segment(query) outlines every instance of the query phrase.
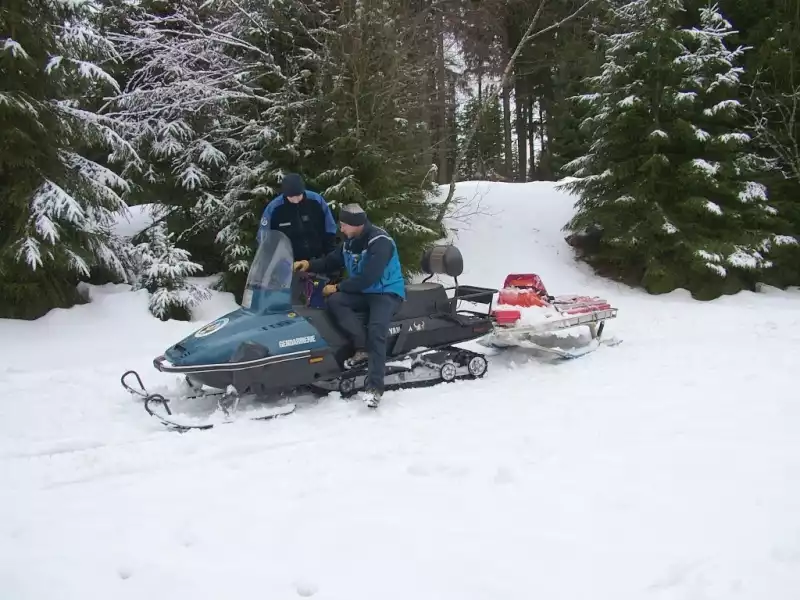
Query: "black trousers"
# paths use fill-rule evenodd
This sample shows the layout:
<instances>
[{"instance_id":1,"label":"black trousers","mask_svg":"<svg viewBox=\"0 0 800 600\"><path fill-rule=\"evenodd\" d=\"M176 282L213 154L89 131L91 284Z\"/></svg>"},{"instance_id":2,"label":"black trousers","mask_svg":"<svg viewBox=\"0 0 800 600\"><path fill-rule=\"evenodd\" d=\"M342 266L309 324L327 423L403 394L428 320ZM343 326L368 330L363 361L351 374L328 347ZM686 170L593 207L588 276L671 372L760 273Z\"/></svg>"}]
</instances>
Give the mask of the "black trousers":
<instances>
[{"instance_id":1,"label":"black trousers","mask_svg":"<svg viewBox=\"0 0 800 600\"><path fill-rule=\"evenodd\" d=\"M399 296L392 294L347 293L338 292L328 297L328 308L339 326L349 338L356 350L365 350L368 354L368 372L365 384L366 389L383 392L384 388L384 379L388 332L392 317L402 302ZM362 311L368 313L366 328L358 315Z\"/></svg>"}]
</instances>

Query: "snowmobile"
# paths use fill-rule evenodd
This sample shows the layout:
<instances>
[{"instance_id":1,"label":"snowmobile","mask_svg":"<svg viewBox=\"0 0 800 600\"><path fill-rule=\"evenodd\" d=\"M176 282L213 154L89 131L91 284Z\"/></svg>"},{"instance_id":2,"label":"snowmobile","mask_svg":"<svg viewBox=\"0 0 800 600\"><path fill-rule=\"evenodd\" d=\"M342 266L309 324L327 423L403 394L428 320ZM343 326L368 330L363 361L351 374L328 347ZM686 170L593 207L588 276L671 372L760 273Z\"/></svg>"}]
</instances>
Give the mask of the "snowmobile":
<instances>
[{"instance_id":1,"label":"snowmobile","mask_svg":"<svg viewBox=\"0 0 800 600\"><path fill-rule=\"evenodd\" d=\"M196 396L218 395L218 408L229 417L245 395L263 398L286 392L308 391L321 396L338 390L345 398L363 389L367 371L366 365L349 362L355 350L326 310L321 293L327 278L293 272L293 251L287 235L271 230L261 242L249 272L239 308L205 325L152 360L155 368L162 373L181 374ZM515 318L514 309L493 310L494 296L500 291L502 300L510 306L526 293L524 282L510 275L503 290L459 284L458 277L463 273L463 257L455 245L438 245L425 251L420 267L427 276L421 283L406 284L406 299L392 318L387 339L386 389L425 386L467 378L481 378L487 373L488 363L484 354L456 346L472 340L495 347L514 345L514 335L520 336L516 345L532 348L531 336L538 333ZM144 398L145 410L169 428L181 431L214 427L209 423L193 425L174 422L167 397L147 392L137 372L128 370L120 380L127 391ZM602 309L578 315L566 314L549 325L555 329L600 321L616 316L616 309ZM293 402L273 407L257 419L269 419L289 414L297 408ZM430 281L437 274L453 278L453 287ZM162 404L166 416L152 408ZM128 381L135 377L138 389Z\"/></svg>"}]
</instances>

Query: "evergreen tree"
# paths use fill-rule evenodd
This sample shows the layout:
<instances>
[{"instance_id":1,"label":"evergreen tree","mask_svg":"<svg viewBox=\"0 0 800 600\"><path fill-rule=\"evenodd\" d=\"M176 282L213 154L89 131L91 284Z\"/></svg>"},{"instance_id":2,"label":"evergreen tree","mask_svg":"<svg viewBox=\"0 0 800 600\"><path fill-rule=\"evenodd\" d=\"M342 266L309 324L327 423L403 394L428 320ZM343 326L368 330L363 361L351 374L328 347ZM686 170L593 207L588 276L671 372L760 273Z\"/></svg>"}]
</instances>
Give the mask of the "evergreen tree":
<instances>
[{"instance_id":1,"label":"evergreen tree","mask_svg":"<svg viewBox=\"0 0 800 600\"><path fill-rule=\"evenodd\" d=\"M578 19L557 32L554 51L556 66L550 72L553 100L549 108L547 127L547 136L550 164L554 175L561 176L563 167L567 163L583 155L590 144L585 131L579 126L588 114L585 104L572 103L568 99L581 91L585 85L584 80L599 73L603 58L595 43L595 33L591 30L592 17L588 16L583 19Z\"/></svg>"},{"instance_id":2,"label":"evergreen tree","mask_svg":"<svg viewBox=\"0 0 800 600\"><path fill-rule=\"evenodd\" d=\"M800 19L800 4L795 0L767 0L755 4L741 0L729 1L732 8L731 20L743 30L738 37L753 50L748 52L741 99L750 118L750 131L763 154L772 161L772 168L765 174L764 183L769 185L770 195L783 220L787 221L795 237L800 233L800 115ZM775 264L768 282L779 286L800 285L800 245L784 245L775 248L769 257Z\"/></svg>"},{"instance_id":3,"label":"evergreen tree","mask_svg":"<svg viewBox=\"0 0 800 600\"><path fill-rule=\"evenodd\" d=\"M273 198L285 170L302 170L316 147L306 141L307 121L314 102L312 91L325 36L322 26L326 17L312 0L301 2L282 0L266 3L253 0L175 0L145 3L146 12L136 18L134 36L122 36L126 55L139 57L141 64L118 103L136 133L134 140L148 159L148 169L141 171L142 189L153 201L170 207L169 228L177 233L176 243L190 248L198 236L207 235L215 245L213 249L205 245L201 262L208 269L223 270L222 288L240 294L255 248L255 235L265 203Z\"/></svg>"},{"instance_id":4,"label":"evergreen tree","mask_svg":"<svg viewBox=\"0 0 800 600\"><path fill-rule=\"evenodd\" d=\"M407 273L417 270L425 246L442 236L435 222L431 201L435 189L436 167L428 162L431 139L425 117L425 91L420 85L433 58L417 53L418 33L414 14L406 4L387 0L342 0L327 47L326 71L320 74L317 88L325 101L318 105L313 123L315 134L307 138L314 149L316 180L325 186L324 194L339 204L358 202L363 206L372 222L385 228L396 239L404 268Z\"/></svg>"},{"instance_id":5,"label":"evergreen tree","mask_svg":"<svg viewBox=\"0 0 800 600\"><path fill-rule=\"evenodd\" d=\"M168 233L166 225L162 222L143 232L145 239L135 247L137 267L139 276L133 289L147 289L150 293L149 309L154 316L164 321L171 319L191 320L191 309L201 301L210 297L208 288L187 283L186 278L203 270L199 264L191 262L189 252L174 246L174 234Z\"/></svg>"},{"instance_id":6,"label":"evergreen tree","mask_svg":"<svg viewBox=\"0 0 800 600\"><path fill-rule=\"evenodd\" d=\"M241 151L231 166L220 221L218 240L226 246L224 251L228 266L223 282L224 288L236 294L241 292L255 248L255 236L261 214L266 206L280 191L280 184L286 171L304 174L309 188L321 191L314 178L322 171L319 144L311 137L316 130L313 124L314 116L323 110L324 96L317 87L320 73L326 71L325 49L329 33L330 17L315 0L275 0L268 4L255 0L244 0L237 3L241 9L233 14L228 26L235 37L248 45L241 53L253 66L249 68L249 77L258 87L257 95L236 120ZM269 52L270 61L263 61L263 52Z\"/></svg>"},{"instance_id":7,"label":"evergreen tree","mask_svg":"<svg viewBox=\"0 0 800 600\"><path fill-rule=\"evenodd\" d=\"M145 162L127 168L125 174L135 183L128 199L132 204L155 203L164 209L164 218L182 247L197 255L203 264L215 270L221 267L214 244L230 161L240 149L231 133L233 119L231 115L241 95L233 78L242 66L227 53L228 40L220 25L232 15L225 7L197 0L144 0L124 13L126 18L113 37L127 63L135 67L129 78L124 92L115 99L113 115L127 123L130 140Z\"/></svg>"},{"instance_id":8,"label":"evergreen tree","mask_svg":"<svg viewBox=\"0 0 800 600\"><path fill-rule=\"evenodd\" d=\"M715 6L700 10L700 27L676 27L682 8L680 0L636 0L612 11L621 31L607 37L606 61L600 75L591 79L596 91L580 98L591 104L590 115L584 122L592 131L591 151L565 166L576 176L565 187L580 194L577 214L566 227L576 232L595 226L603 233L598 244L584 253L586 260L605 273L636 283L655 293L684 287L703 299L752 287L771 265L764 255L774 244L791 243L793 238L775 234L774 208L769 204L766 188L754 178L765 163L752 153L737 99L742 48L728 50L723 43L732 30Z\"/></svg>"},{"instance_id":9,"label":"evergreen tree","mask_svg":"<svg viewBox=\"0 0 800 600\"><path fill-rule=\"evenodd\" d=\"M88 158L87 153L101 147L112 149L111 159L136 160L135 154L114 129L115 123L86 109L91 97L117 89L117 83L97 63L115 57L114 47L91 28L88 3L41 0L5 0L0 8L0 224L0 316L36 318L54 306L68 306L80 300L75 285L80 278L88 278L93 269L103 268L124 279L125 267L119 255L119 243L110 232L115 213L126 208L117 192L127 190L127 182L107 168Z\"/></svg>"},{"instance_id":10,"label":"evergreen tree","mask_svg":"<svg viewBox=\"0 0 800 600\"><path fill-rule=\"evenodd\" d=\"M422 244L441 235L431 227L429 194L434 191L432 166L423 159L431 144L422 109L426 100L418 84L430 62L416 54L416 32L408 7L380 1L329 3L313 0L276 0L267 4L253 0L198 2L183 0L141 17L136 36L125 38L126 55L149 56L119 101L137 134L137 146L150 158L149 173L168 173L163 185L170 189L154 197L154 201L190 207L194 232L205 227L214 233L224 265L222 286L239 294L255 249L255 236L261 211L274 196L285 171L303 173L310 188L322 192L335 208L338 202L360 201L375 222L395 234L406 265L417 266ZM211 175L198 145L215 150L206 157L219 159L218 170ZM158 168L154 170L153 147L170 151ZM185 248L186 233L169 225L179 236L175 241ZM182 177L188 164L195 177Z\"/></svg>"},{"instance_id":11,"label":"evergreen tree","mask_svg":"<svg viewBox=\"0 0 800 600\"><path fill-rule=\"evenodd\" d=\"M478 111L482 110L480 117L480 124L470 147L467 151L461 169L461 173L464 178L471 179L477 178L482 180L491 179L497 179L503 170L504 163L503 142L503 120L502 109L499 98L494 104L487 106L476 98L470 98L466 103L460 116L459 124L462 137L478 117Z\"/></svg>"}]
</instances>

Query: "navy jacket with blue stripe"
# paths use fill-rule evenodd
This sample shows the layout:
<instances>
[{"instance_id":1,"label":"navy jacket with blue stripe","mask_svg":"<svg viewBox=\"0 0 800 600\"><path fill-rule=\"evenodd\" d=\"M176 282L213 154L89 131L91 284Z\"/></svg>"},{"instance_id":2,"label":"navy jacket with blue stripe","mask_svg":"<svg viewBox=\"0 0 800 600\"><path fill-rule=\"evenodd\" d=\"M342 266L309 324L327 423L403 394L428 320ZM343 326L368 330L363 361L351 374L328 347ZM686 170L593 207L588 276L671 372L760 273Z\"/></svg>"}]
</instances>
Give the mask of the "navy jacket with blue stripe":
<instances>
[{"instance_id":1,"label":"navy jacket with blue stripe","mask_svg":"<svg viewBox=\"0 0 800 600\"><path fill-rule=\"evenodd\" d=\"M282 193L268 204L263 212L257 238L259 245L268 229L282 231L291 241L295 260L309 260L324 256L335 248L337 228L331 211L327 203L320 194L306 190L303 198L297 205L287 201Z\"/></svg>"}]
</instances>

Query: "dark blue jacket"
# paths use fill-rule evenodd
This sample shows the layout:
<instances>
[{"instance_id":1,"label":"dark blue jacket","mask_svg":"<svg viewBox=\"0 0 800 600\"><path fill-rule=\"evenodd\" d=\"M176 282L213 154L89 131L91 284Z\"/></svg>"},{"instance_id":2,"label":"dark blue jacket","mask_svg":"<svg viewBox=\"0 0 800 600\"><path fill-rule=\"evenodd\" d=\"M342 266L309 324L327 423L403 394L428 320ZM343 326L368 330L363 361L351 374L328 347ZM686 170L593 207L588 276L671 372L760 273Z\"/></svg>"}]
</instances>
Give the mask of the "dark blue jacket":
<instances>
[{"instance_id":1,"label":"dark blue jacket","mask_svg":"<svg viewBox=\"0 0 800 600\"><path fill-rule=\"evenodd\" d=\"M310 261L309 271L319 273L334 273L344 268L348 270L348 277L338 285L339 291L349 293L392 293L404 299L406 295L403 275L395 242L384 230L368 222L359 237L345 240L341 246L323 258Z\"/></svg>"},{"instance_id":2,"label":"dark blue jacket","mask_svg":"<svg viewBox=\"0 0 800 600\"><path fill-rule=\"evenodd\" d=\"M277 230L283 232L291 241L295 260L309 260L324 256L335 248L337 228L331 210L322 196L314 192L306 190L303 198L297 205L287 201L282 193L268 204L263 212L256 240L260 244L267 230Z\"/></svg>"}]
</instances>

